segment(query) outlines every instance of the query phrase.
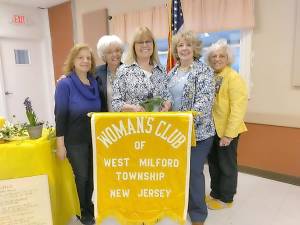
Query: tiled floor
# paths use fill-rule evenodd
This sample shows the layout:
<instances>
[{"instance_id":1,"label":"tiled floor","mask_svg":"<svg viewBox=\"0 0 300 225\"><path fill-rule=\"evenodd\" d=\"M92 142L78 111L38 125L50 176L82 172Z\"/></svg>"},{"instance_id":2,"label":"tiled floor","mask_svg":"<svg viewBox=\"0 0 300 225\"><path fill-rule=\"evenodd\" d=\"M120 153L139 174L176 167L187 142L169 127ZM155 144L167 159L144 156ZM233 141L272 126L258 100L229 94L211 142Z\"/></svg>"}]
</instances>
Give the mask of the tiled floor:
<instances>
[{"instance_id":1,"label":"tiled floor","mask_svg":"<svg viewBox=\"0 0 300 225\"><path fill-rule=\"evenodd\" d=\"M209 215L204 225L300 225L300 186L296 186L250 175L241 173L239 173L238 188L238 192L235 198L234 204L232 208L216 211L209 210ZM209 193L209 177L208 168L205 166L206 185L207 193ZM173 225L177 224L168 220L159 223L159 225ZM115 221L109 220L101 225L116 225ZM68 225L81 225L80 222L73 222ZM191 224L187 221L187 225Z\"/></svg>"},{"instance_id":2,"label":"tiled floor","mask_svg":"<svg viewBox=\"0 0 300 225\"><path fill-rule=\"evenodd\" d=\"M238 188L233 207L231 208L219 211L213 211L209 210L209 214L205 224L208 225L280 225L300 225L300 187L263 178L246 174L239 173ZM206 168L207 188L207 193L209 190L209 176Z\"/></svg>"}]
</instances>

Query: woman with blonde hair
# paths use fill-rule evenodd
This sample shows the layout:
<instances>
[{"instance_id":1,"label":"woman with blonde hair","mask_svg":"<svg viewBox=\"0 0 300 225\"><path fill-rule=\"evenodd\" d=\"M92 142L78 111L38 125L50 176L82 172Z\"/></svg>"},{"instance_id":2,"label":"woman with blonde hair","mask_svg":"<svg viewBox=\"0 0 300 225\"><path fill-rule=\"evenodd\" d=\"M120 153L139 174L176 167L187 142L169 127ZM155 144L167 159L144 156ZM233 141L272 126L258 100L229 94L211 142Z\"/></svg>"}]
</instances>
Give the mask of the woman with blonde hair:
<instances>
[{"instance_id":1,"label":"woman with blonde hair","mask_svg":"<svg viewBox=\"0 0 300 225\"><path fill-rule=\"evenodd\" d=\"M176 59L177 63L173 69L169 72L168 81L168 87L172 96L172 111L192 111L199 112L197 116L194 119L194 123L196 134L196 147L191 148L190 171L190 182L189 199L188 212L192 222L192 225L203 225L207 216L207 207L205 201L205 180L203 172L205 162L212 145L215 132L214 124L212 118L212 107L214 99L214 91L213 72L210 67L199 60L201 49L201 41L197 39L194 33L190 31L184 31L186 32L181 32L174 36L172 43L173 51L173 55Z\"/></svg>"},{"instance_id":2,"label":"woman with blonde hair","mask_svg":"<svg viewBox=\"0 0 300 225\"><path fill-rule=\"evenodd\" d=\"M56 154L59 159L63 160L67 157L71 164L75 176L75 180L81 209L81 222L86 225L94 224L93 204L91 200L93 189L93 165L91 132L90 123L90 119L86 114L90 112L100 111L101 107L101 101L99 96L98 83L92 75L95 70L95 60L91 49L85 44L77 44L71 49L69 54L65 63L64 71L67 77L60 80L57 84L55 95L55 117L56 125L57 147Z\"/></svg>"},{"instance_id":3,"label":"woman with blonde hair","mask_svg":"<svg viewBox=\"0 0 300 225\"><path fill-rule=\"evenodd\" d=\"M237 147L240 134L248 130L247 129L243 120L246 112L248 99L247 88L245 82L237 72L230 67L233 61L233 58L231 50L226 40L221 39L208 48L206 60L213 69L215 73L214 78L216 82L216 93L215 102L213 108L213 116L216 129L213 146L208 157L209 170L211 178L211 190L210 195L206 198L209 209L224 209L232 206L234 196L236 192L238 172L237 167Z\"/></svg>"},{"instance_id":4,"label":"woman with blonde hair","mask_svg":"<svg viewBox=\"0 0 300 225\"><path fill-rule=\"evenodd\" d=\"M160 97L164 100L160 111L168 111L171 106L170 95L167 89L166 70L161 66L158 58L157 47L152 32L146 27L139 27L135 32L132 40L129 45L127 54L125 57L124 64L120 66L117 72L117 77L114 83L113 88L112 107L114 111L129 111L133 112L146 111L140 104L147 99L155 97Z\"/></svg>"}]
</instances>

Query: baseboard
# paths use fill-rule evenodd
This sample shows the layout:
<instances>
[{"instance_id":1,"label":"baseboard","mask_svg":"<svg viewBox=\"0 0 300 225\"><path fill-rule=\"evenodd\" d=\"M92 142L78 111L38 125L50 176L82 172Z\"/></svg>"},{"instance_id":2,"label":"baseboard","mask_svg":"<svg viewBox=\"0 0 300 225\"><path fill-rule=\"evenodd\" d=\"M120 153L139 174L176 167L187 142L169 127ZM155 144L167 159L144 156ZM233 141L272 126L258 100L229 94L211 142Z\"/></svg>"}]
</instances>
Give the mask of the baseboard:
<instances>
[{"instance_id":1,"label":"baseboard","mask_svg":"<svg viewBox=\"0 0 300 225\"><path fill-rule=\"evenodd\" d=\"M296 177L283 174L275 173L276 172L267 171L259 169L239 165L238 168L239 172L245 173L261 177L277 181L295 185L300 186L300 177Z\"/></svg>"}]
</instances>

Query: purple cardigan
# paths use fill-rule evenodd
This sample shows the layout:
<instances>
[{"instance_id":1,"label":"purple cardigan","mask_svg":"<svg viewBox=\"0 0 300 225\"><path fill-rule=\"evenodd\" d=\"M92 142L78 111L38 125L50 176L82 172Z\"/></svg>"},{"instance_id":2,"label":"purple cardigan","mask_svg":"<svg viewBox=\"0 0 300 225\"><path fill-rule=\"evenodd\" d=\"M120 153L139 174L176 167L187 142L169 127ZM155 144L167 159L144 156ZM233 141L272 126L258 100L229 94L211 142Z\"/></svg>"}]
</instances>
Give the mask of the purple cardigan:
<instances>
[{"instance_id":1,"label":"purple cardigan","mask_svg":"<svg viewBox=\"0 0 300 225\"><path fill-rule=\"evenodd\" d=\"M55 93L55 110L56 132L56 137L64 136L65 142L67 144L78 144L87 143L91 142L91 136L90 119L87 115L88 112L99 112L101 109L101 103L97 81L93 77L92 75L87 75L91 85L86 85L82 83L76 74L77 73L73 72L67 76L68 77L58 82Z\"/></svg>"}]
</instances>

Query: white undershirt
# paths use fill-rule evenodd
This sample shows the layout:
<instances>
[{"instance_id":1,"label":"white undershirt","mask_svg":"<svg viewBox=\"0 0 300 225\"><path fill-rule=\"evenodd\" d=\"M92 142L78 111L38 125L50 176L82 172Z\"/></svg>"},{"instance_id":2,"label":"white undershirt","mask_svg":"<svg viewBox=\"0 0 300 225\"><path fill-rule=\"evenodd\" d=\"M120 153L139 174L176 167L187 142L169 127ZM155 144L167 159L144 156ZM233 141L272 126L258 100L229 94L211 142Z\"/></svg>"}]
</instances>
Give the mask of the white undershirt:
<instances>
[{"instance_id":1,"label":"white undershirt","mask_svg":"<svg viewBox=\"0 0 300 225\"><path fill-rule=\"evenodd\" d=\"M147 78L150 78L152 74L151 72L144 70L143 71Z\"/></svg>"}]
</instances>

